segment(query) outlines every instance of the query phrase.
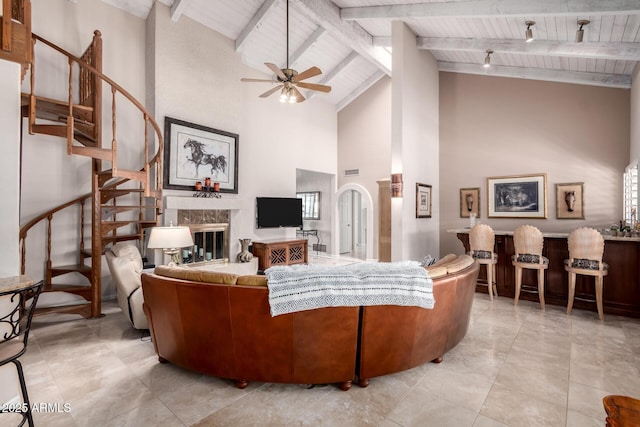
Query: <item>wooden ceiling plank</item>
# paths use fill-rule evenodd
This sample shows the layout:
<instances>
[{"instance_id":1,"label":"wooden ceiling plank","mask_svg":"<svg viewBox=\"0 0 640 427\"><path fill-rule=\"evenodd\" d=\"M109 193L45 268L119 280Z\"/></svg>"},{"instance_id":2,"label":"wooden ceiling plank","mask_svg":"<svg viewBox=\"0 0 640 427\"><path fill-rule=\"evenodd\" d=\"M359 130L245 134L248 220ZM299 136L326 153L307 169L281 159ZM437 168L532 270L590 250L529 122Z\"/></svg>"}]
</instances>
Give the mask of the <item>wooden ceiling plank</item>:
<instances>
[{"instance_id":1,"label":"wooden ceiling plank","mask_svg":"<svg viewBox=\"0 0 640 427\"><path fill-rule=\"evenodd\" d=\"M472 17L546 15L565 16L585 15L640 14L640 10L636 0L613 0L601 1L579 0L564 2L560 2L556 0L540 0L536 1L524 0L469 0L464 1L435 2L372 6L352 7L342 8L340 12L341 19L348 21L370 19L393 19L447 17Z\"/></svg>"},{"instance_id":2,"label":"wooden ceiling plank","mask_svg":"<svg viewBox=\"0 0 640 427\"><path fill-rule=\"evenodd\" d=\"M314 32L302 43L293 53L290 58L290 66L293 66L304 54L307 51L313 46L326 31L322 26L318 26Z\"/></svg>"},{"instance_id":3,"label":"wooden ceiling plank","mask_svg":"<svg viewBox=\"0 0 640 427\"><path fill-rule=\"evenodd\" d=\"M445 62L438 62L439 71L503 77L529 79L597 86L629 89L631 86L631 77L627 75L604 73L575 72L571 71L513 67L505 66L492 66L488 69L483 67L479 64L469 64Z\"/></svg>"},{"instance_id":4,"label":"wooden ceiling plank","mask_svg":"<svg viewBox=\"0 0 640 427\"><path fill-rule=\"evenodd\" d=\"M323 78L318 83L326 85L350 64L356 59L360 56L357 52L351 50L351 53L346 57L338 64L328 72L324 74ZM309 91L307 94L307 99L309 99L316 95L316 92Z\"/></svg>"},{"instance_id":5,"label":"wooden ceiling plank","mask_svg":"<svg viewBox=\"0 0 640 427\"><path fill-rule=\"evenodd\" d=\"M345 107L351 102L357 98L368 89L372 86L378 81L386 75L383 71L379 70L372 75L363 82L356 88L344 97L341 101L336 104L336 112L338 112Z\"/></svg>"},{"instance_id":6,"label":"wooden ceiling plank","mask_svg":"<svg viewBox=\"0 0 640 427\"><path fill-rule=\"evenodd\" d=\"M264 18L267 13L272 7L276 0L265 0L260 7L249 21L235 41L235 50L238 51L240 50L242 46L257 27Z\"/></svg>"},{"instance_id":7,"label":"wooden ceiling plank","mask_svg":"<svg viewBox=\"0 0 640 427\"><path fill-rule=\"evenodd\" d=\"M486 39L446 38L417 38L417 45L419 49L432 50L461 50L484 51L489 47L497 53L502 52L516 54L561 56L587 58L600 58L613 60L640 61L640 43L615 43L611 42L589 43L579 43L538 40L532 43L528 43L524 40ZM389 38L377 37L373 40L381 46L386 46L391 42Z\"/></svg>"},{"instance_id":8,"label":"wooden ceiling plank","mask_svg":"<svg viewBox=\"0 0 640 427\"><path fill-rule=\"evenodd\" d=\"M170 16L172 21L177 22L181 17L186 8L191 1L192 0L174 0L174 1L170 8Z\"/></svg>"},{"instance_id":9,"label":"wooden ceiling plank","mask_svg":"<svg viewBox=\"0 0 640 427\"><path fill-rule=\"evenodd\" d=\"M338 40L357 52L365 58L374 64L387 75L391 75L391 65L392 61L391 56L388 51L373 45L372 36L357 23L344 21L340 17L340 8L330 0L291 0L293 5L311 19L331 33Z\"/></svg>"}]
</instances>

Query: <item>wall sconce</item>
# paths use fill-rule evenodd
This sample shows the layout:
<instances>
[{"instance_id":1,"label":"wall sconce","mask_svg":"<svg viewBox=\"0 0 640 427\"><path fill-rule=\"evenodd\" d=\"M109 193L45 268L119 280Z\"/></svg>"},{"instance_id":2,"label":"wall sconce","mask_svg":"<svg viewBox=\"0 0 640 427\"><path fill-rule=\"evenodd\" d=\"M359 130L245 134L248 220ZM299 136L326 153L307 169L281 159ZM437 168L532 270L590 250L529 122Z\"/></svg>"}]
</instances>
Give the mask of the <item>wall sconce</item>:
<instances>
[{"instance_id":1,"label":"wall sconce","mask_svg":"<svg viewBox=\"0 0 640 427\"><path fill-rule=\"evenodd\" d=\"M169 227L152 227L147 247L150 249L163 249L164 254L171 256L172 261L168 265L181 264L179 254L181 248L193 246L193 239L189 227L183 226L173 226L171 222Z\"/></svg>"},{"instance_id":2,"label":"wall sconce","mask_svg":"<svg viewBox=\"0 0 640 427\"><path fill-rule=\"evenodd\" d=\"M486 52L487 54L484 60L484 64L483 67L488 68L491 66L491 60L490 55L495 52L491 49L487 49Z\"/></svg>"},{"instance_id":3,"label":"wall sconce","mask_svg":"<svg viewBox=\"0 0 640 427\"><path fill-rule=\"evenodd\" d=\"M391 197L394 198L399 198L403 197L403 178L401 173L391 174Z\"/></svg>"},{"instance_id":4,"label":"wall sconce","mask_svg":"<svg viewBox=\"0 0 640 427\"><path fill-rule=\"evenodd\" d=\"M591 22L588 20L583 19L577 21L578 25L580 25L580 26L576 33L576 40L575 38L576 43L581 43L583 40L584 33L583 26L587 25Z\"/></svg>"},{"instance_id":5,"label":"wall sconce","mask_svg":"<svg viewBox=\"0 0 640 427\"><path fill-rule=\"evenodd\" d=\"M531 26L533 26L535 25L535 21L528 20L524 22L527 26L527 28L525 32L525 36L526 42L531 42L534 40L533 35L531 28Z\"/></svg>"}]
</instances>

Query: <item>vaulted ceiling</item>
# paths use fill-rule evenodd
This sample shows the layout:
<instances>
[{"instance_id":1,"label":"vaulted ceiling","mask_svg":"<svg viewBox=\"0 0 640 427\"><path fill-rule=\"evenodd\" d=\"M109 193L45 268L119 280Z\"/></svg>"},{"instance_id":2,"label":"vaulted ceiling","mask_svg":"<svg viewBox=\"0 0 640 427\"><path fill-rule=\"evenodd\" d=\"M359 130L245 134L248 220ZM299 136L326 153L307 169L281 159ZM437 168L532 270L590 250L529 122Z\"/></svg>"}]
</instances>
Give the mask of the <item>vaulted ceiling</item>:
<instances>
[{"instance_id":1,"label":"vaulted ceiling","mask_svg":"<svg viewBox=\"0 0 640 427\"><path fill-rule=\"evenodd\" d=\"M468 0L450 1L382 0L289 0L290 67L301 71L313 65L320 67L324 74L307 81L333 86L329 94L305 92L305 96L318 96L334 104L340 109L385 75L391 75L391 22L402 19L416 34L419 48L430 51L437 60L440 71L521 78L621 88L630 88L632 74L640 59L640 0ZM286 0L157 0L170 6L172 20L176 21L187 17L232 39L245 64L270 75L263 63L270 62L284 68L286 64ZM154 0L102 0L142 18L147 17ZM575 42L580 20L588 20L582 42ZM534 21L532 42L525 42L526 21ZM493 50L490 68L483 67L487 49Z\"/></svg>"}]
</instances>

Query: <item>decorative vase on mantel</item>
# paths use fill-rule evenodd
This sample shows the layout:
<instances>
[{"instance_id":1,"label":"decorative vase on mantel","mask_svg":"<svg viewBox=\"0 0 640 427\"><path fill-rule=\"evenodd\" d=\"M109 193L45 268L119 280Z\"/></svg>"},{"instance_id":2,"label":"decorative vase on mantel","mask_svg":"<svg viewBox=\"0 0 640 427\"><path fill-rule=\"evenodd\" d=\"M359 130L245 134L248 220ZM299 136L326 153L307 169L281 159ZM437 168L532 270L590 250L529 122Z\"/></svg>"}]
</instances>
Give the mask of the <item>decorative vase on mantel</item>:
<instances>
[{"instance_id":1,"label":"decorative vase on mantel","mask_svg":"<svg viewBox=\"0 0 640 427\"><path fill-rule=\"evenodd\" d=\"M239 239L239 241L241 245L241 250L239 254L238 252L237 258L237 262L246 263L246 262L250 262L253 258L253 253L249 252L248 247L251 242L251 239L247 238L243 239Z\"/></svg>"}]
</instances>

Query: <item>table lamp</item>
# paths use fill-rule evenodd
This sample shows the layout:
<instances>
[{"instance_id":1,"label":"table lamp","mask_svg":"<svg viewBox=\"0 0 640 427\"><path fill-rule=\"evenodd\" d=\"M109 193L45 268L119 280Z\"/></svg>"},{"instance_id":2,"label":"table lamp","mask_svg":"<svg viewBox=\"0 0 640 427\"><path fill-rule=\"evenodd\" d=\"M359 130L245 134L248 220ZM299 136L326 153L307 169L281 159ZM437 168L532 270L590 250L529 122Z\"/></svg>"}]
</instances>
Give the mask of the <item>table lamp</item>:
<instances>
[{"instance_id":1,"label":"table lamp","mask_svg":"<svg viewBox=\"0 0 640 427\"><path fill-rule=\"evenodd\" d=\"M164 254L170 256L172 261L168 264L171 265L180 264L181 262L179 254L181 248L193 246L193 239L189 227L183 226L174 226L171 224L168 226L152 227L147 247L150 249L162 249Z\"/></svg>"}]
</instances>

